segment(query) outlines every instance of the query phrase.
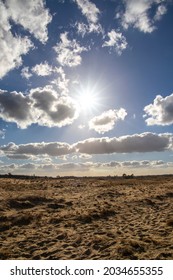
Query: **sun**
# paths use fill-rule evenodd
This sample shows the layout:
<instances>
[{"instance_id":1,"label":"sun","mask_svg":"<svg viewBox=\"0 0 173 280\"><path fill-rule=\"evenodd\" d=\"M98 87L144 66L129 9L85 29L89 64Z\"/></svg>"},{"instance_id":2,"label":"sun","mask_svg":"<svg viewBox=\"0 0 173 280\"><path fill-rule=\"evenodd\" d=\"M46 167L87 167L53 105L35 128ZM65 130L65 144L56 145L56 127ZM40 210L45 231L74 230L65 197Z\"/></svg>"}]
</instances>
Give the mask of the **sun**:
<instances>
[{"instance_id":1,"label":"sun","mask_svg":"<svg viewBox=\"0 0 173 280\"><path fill-rule=\"evenodd\" d=\"M86 91L86 92L81 93L79 96L78 100L79 104L83 110L89 110L96 106L96 96L91 92Z\"/></svg>"},{"instance_id":2,"label":"sun","mask_svg":"<svg viewBox=\"0 0 173 280\"><path fill-rule=\"evenodd\" d=\"M76 98L76 100L79 106L80 110L86 113L89 112L91 112L98 109L99 105L99 95L98 90L97 92L94 88L86 87L88 88L83 88L78 94Z\"/></svg>"}]
</instances>

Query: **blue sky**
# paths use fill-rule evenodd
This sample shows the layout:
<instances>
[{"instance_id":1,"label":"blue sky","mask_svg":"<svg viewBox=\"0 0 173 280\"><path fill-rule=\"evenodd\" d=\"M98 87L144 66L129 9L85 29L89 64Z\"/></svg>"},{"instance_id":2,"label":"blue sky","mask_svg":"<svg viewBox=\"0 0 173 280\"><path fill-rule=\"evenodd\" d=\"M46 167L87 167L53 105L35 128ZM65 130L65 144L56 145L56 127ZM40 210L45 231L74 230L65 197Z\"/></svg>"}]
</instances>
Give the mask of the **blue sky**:
<instances>
[{"instance_id":1,"label":"blue sky","mask_svg":"<svg viewBox=\"0 0 173 280\"><path fill-rule=\"evenodd\" d=\"M81 176L94 175L120 175L124 172L128 174L161 174L172 173L173 161L173 50L173 1L169 0L60 0L42 1L0 0L0 131L0 173L48 175L52 176L75 175Z\"/></svg>"}]
</instances>

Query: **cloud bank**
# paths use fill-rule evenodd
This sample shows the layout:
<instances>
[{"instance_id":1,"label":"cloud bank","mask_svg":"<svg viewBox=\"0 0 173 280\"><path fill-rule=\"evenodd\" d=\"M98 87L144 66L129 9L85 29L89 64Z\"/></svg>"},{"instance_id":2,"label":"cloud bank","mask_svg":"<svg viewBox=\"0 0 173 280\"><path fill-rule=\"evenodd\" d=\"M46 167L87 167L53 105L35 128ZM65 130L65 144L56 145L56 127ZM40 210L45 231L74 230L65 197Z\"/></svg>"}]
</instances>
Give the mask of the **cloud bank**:
<instances>
[{"instance_id":1,"label":"cloud bank","mask_svg":"<svg viewBox=\"0 0 173 280\"><path fill-rule=\"evenodd\" d=\"M146 169L151 171L151 173L155 172L162 168L170 170L173 166L172 162L165 162L161 160L152 161L148 160L142 161L131 161L119 162L115 161L109 162L102 162L94 163L96 162L74 163L75 162L64 163L56 164L58 163L43 164L33 163L15 164L11 164L5 165L1 162L1 172L4 173L13 172L21 174L21 173L28 174L33 174L34 171L42 175L53 173L53 175L61 174L63 175L70 172L72 175L76 174L81 173L83 177L84 172L88 172L88 171L92 172L101 171L105 176L109 172L108 174L112 173L113 175L117 174L115 172L122 174L121 172L127 171L128 172L133 172L137 173L141 172Z\"/></svg>"},{"instance_id":2,"label":"cloud bank","mask_svg":"<svg viewBox=\"0 0 173 280\"><path fill-rule=\"evenodd\" d=\"M110 137L94 138L90 138L83 141L80 141L70 145L70 144L64 142L36 143L21 144L17 145L13 142L6 145L0 147L0 151L6 155L30 155L36 156L43 155L55 157L60 156L67 155L73 153L85 154L85 155L100 154L126 153L137 153L158 152L167 151L173 149L173 134L157 134L146 132L147 133L129 135L118 137L108 138Z\"/></svg>"},{"instance_id":3,"label":"cloud bank","mask_svg":"<svg viewBox=\"0 0 173 280\"><path fill-rule=\"evenodd\" d=\"M92 138L81 141L75 144L75 147L79 153L92 154L100 154L123 153L133 153L137 152L138 153L154 152L159 152L167 150L169 150L172 142L172 135L168 134L158 134L147 132L146 133L130 135L122 136L118 138L116 137L110 138L106 137L100 138Z\"/></svg>"},{"instance_id":4,"label":"cloud bank","mask_svg":"<svg viewBox=\"0 0 173 280\"><path fill-rule=\"evenodd\" d=\"M43 155L55 157L69 154L75 151L74 147L73 147L66 143L60 142L53 142L47 143L43 142L39 143L32 143L16 145L16 144L12 142L7 145L1 146L0 149L4 154L10 156L14 155L19 157L20 156L28 155L39 156Z\"/></svg>"}]
</instances>

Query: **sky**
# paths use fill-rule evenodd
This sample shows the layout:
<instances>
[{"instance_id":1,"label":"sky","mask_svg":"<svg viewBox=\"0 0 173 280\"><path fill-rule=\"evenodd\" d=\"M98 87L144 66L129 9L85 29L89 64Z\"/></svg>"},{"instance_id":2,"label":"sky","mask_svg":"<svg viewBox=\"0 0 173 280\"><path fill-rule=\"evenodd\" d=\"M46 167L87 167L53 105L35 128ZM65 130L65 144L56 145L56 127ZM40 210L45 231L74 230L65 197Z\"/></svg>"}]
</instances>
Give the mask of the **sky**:
<instances>
[{"instance_id":1,"label":"sky","mask_svg":"<svg viewBox=\"0 0 173 280\"><path fill-rule=\"evenodd\" d=\"M129 174L139 175L164 174L172 174L173 166L173 17L173 0L34 0L30 1L16 0L0 0L0 174L20 174L48 176L102 176Z\"/></svg>"}]
</instances>

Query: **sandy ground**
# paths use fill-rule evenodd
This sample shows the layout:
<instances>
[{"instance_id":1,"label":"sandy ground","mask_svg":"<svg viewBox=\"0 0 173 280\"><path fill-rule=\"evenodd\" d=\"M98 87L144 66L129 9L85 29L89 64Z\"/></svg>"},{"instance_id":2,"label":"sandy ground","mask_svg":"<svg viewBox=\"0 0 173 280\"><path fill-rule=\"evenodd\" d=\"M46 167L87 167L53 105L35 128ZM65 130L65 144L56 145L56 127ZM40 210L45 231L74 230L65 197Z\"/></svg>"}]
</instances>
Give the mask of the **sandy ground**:
<instances>
[{"instance_id":1,"label":"sandy ground","mask_svg":"<svg viewBox=\"0 0 173 280\"><path fill-rule=\"evenodd\" d=\"M61 260L84 259L173 259L173 176L161 176L157 177L148 177L129 179L116 179L112 178L102 179L91 178L57 179L29 179L25 180L19 179L0 178L0 259L63 259Z\"/></svg>"}]
</instances>

